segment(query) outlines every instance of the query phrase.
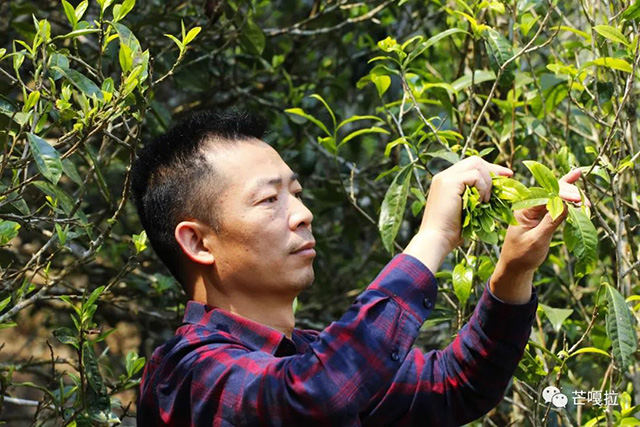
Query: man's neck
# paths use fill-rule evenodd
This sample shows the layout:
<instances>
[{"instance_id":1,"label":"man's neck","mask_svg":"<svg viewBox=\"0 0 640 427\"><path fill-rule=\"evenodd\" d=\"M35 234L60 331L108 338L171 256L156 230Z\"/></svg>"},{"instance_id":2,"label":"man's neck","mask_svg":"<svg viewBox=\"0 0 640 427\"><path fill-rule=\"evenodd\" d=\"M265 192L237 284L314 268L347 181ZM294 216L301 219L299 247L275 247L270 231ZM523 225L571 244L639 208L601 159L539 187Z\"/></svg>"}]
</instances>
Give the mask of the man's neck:
<instances>
[{"instance_id":1,"label":"man's neck","mask_svg":"<svg viewBox=\"0 0 640 427\"><path fill-rule=\"evenodd\" d=\"M282 333L290 339L292 338L292 332L295 326L295 319L293 311L293 297L287 298L283 298L279 296L262 297L248 296L237 294L229 295L221 292L213 286L196 286L192 299L197 302L203 303L214 307L219 308L272 328Z\"/></svg>"}]
</instances>

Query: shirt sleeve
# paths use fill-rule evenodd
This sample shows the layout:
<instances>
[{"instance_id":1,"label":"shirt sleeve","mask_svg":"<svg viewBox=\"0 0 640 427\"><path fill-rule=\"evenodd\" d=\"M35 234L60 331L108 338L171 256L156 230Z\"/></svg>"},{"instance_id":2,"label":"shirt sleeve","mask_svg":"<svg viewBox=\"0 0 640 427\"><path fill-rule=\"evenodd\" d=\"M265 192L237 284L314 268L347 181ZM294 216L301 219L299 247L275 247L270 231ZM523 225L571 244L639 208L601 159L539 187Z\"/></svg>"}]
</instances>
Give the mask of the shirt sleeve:
<instances>
[{"instance_id":1,"label":"shirt sleeve","mask_svg":"<svg viewBox=\"0 0 640 427\"><path fill-rule=\"evenodd\" d=\"M489 279L485 284L483 293L470 319L446 348L425 353L416 348L410 351L389 387L373 399L371 409L364 418L363 425L425 425L425 418L429 418L429 425L448 426L459 426L479 418L499 403L510 380L515 371L527 344L538 303L537 290L533 287L530 301L523 304L512 304L506 303L494 296L489 289Z\"/></svg>"},{"instance_id":2,"label":"shirt sleeve","mask_svg":"<svg viewBox=\"0 0 640 427\"><path fill-rule=\"evenodd\" d=\"M303 354L279 358L266 353L231 345L211 348L204 346L197 349L187 362L179 364L171 375L173 379L158 386L159 403L165 419L169 420L175 396L185 384L189 384L187 393L190 397L191 425L221 425L345 425L359 425L360 414L367 408L375 394L388 385L399 372L411 349L422 325L436 303L437 283L433 274L419 260L407 255L401 254L394 257L362 294L358 297L343 317L322 331ZM163 405L162 398L166 395L171 406Z\"/></svg>"}]
</instances>

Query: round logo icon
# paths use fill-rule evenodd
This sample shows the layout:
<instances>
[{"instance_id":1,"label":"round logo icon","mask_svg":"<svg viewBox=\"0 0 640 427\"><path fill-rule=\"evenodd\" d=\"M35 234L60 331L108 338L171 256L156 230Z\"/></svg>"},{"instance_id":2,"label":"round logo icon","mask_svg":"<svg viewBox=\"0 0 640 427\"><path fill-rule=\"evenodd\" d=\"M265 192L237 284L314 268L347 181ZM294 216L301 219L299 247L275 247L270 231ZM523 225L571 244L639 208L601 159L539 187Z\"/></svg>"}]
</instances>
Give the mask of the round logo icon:
<instances>
[{"instance_id":1,"label":"round logo icon","mask_svg":"<svg viewBox=\"0 0 640 427\"><path fill-rule=\"evenodd\" d=\"M562 394L558 388L554 386L548 386L543 390L542 395L545 403L552 403L555 407L560 408L566 408L567 403L568 399L566 395Z\"/></svg>"}]
</instances>

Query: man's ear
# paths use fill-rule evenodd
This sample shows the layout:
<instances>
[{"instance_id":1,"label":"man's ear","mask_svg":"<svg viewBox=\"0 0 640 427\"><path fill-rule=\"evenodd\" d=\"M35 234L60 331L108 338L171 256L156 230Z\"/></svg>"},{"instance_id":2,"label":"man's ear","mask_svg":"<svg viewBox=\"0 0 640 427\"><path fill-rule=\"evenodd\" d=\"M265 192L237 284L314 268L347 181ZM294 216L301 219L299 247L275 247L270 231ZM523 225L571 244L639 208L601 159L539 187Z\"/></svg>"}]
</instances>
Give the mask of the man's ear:
<instances>
[{"instance_id":1,"label":"man's ear","mask_svg":"<svg viewBox=\"0 0 640 427\"><path fill-rule=\"evenodd\" d=\"M210 247L208 247L209 239L205 240L209 231L208 228L197 222L193 221L182 221L175 227L174 235L183 252L186 257L195 262L201 264L210 265L214 263L215 259Z\"/></svg>"}]
</instances>

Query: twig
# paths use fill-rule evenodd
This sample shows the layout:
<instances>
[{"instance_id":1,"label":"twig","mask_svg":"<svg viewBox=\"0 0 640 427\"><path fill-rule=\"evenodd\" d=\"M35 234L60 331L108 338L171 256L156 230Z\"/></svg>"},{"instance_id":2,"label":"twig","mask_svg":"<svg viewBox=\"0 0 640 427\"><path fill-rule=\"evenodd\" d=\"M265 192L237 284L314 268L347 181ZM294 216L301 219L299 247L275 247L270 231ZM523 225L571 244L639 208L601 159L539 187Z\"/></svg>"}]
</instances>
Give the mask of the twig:
<instances>
[{"instance_id":1,"label":"twig","mask_svg":"<svg viewBox=\"0 0 640 427\"><path fill-rule=\"evenodd\" d=\"M291 28L283 30L275 29L268 29L264 30L266 34L270 36L285 33L303 36L313 36L321 34L325 34L334 32L348 25L364 21L372 18L379 12L393 2L393 0L387 0L365 14L354 18L349 18L334 26L321 28L314 30L301 30L297 28Z\"/></svg>"},{"instance_id":2,"label":"twig","mask_svg":"<svg viewBox=\"0 0 640 427\"><path fill-rule=\"evenodd\" d=\"M466 150L471 142L488 107L494 95L501 77L506 67L521 56L531 52L549 43L554 38L551 38L542 45L534 48L530 48L532 44L536 41L538 37L541 33L550 17L553 10L553 8L549 8L544 18L537 31L530 41L517 53L502 64L499 69L496 78L488 96L478 116L478 118L474 124L468 136L460 158L464 158Z\"/></svg>"}]
</instances>

